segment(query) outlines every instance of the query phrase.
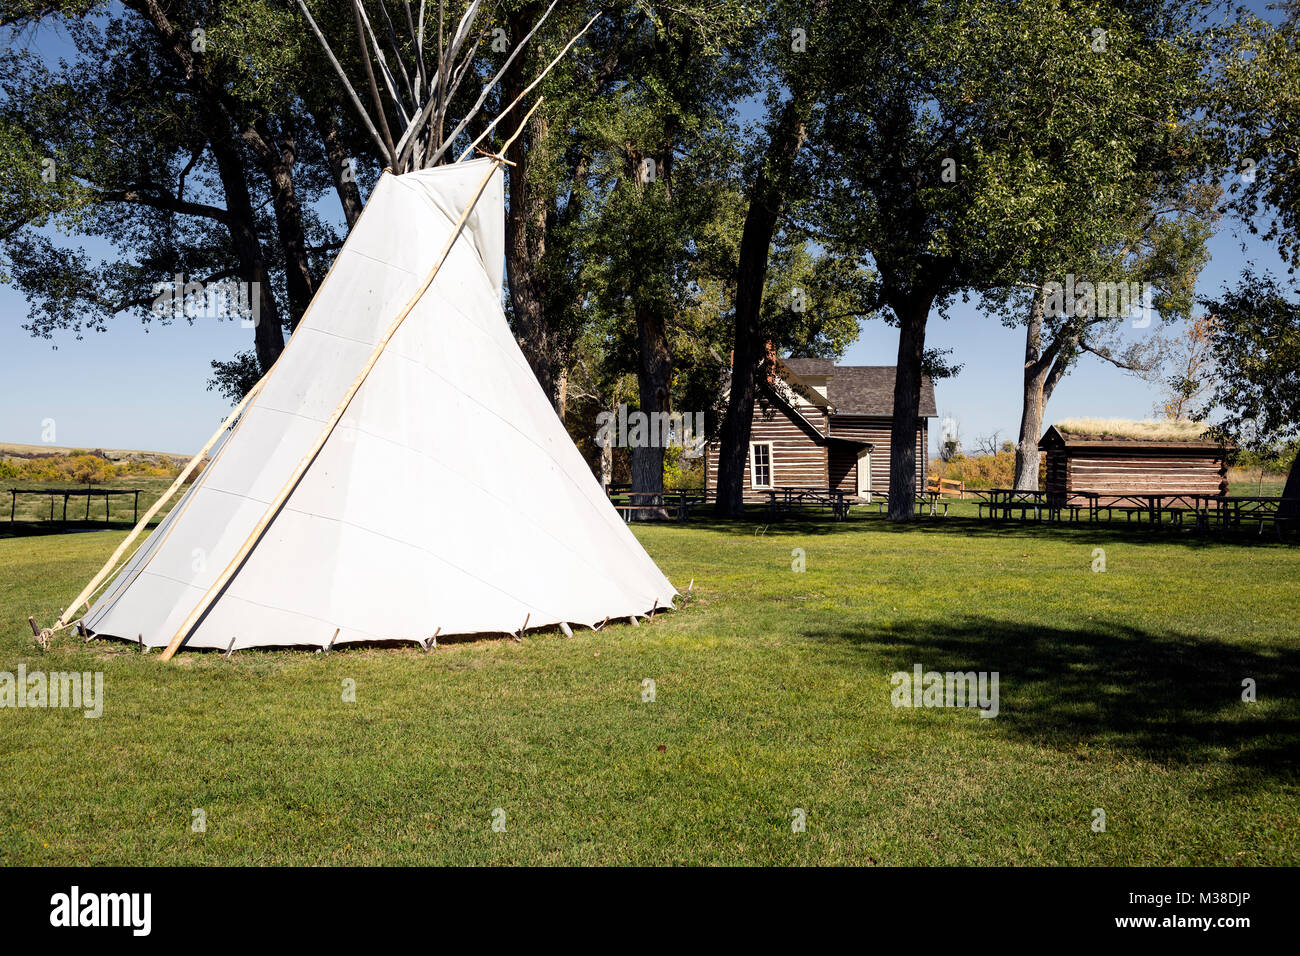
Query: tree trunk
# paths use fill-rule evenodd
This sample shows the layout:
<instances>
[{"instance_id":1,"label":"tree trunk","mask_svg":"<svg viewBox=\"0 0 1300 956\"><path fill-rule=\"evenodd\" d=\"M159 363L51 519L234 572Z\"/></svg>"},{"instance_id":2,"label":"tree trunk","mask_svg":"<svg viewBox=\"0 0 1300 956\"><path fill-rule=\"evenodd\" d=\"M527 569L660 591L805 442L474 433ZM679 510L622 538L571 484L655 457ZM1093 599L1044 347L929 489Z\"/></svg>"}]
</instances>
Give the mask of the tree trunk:
<instances>
[{"instance_id":1,"label":"tree trunk","mask_svg":"<svg viewBox=\"0 0 1300 956\"><path fill-rule=\"evenodd\" d=\"M1026 331L1026 346L1023 373L1022 414L1016 451L1014 489L1038 491L1040 454L1038 446L1045 409L1044 386L1048 368L1042 361L1042 330L1045 296L1041 290L1035 294Z\"/></svg>"},{"instance_id":2,"label":"tree trunk","mask_svg":"<svg viewBox=\"0 0 1300 956\"><path fill-rule=\"evenodd\" d=\"M639 263L645 281L636 282L641 301L635 304L638 343L637 366L640 410L649 417L649 440L630 450L633 492L658 495L657 506L639 511L641 520L668 516L662 507L664 457L668 436L667 417L671 410L672 357L668 337L668 307L654 291L659 281L666 281L671 253L660 246L651 248ZM666 119L666 142L661 151L653 155L665 202L671 207L674 116ZM652 182L641 154L628 150L627 179L634 184L638 196L642 202ZM651 499L641 498L640 503L649 504Z\"/></svg>"},{"instance_id":3,"label":"tree trunk","mask_svg":"<svg viewBox=\"0 0 1300 956\"><path fill-rule=\"evenodd\" d=\"M546 293L543 263L546 252L547 218L548 208L543 190L537 181L539 172L535 167L541 143L545 142L548 127L546 117L539 111L530 121L525 135L515 141L506 157L514 164L508 171L508 200L505 227L506 262L509 289L518 343L544 392L554 406L558 397L555 379L553 347L546 308ZM525 64L531 62L531 57L520 56L511 66L501 83L503 102L512 102L533 78L525 72ZM531 5L509 14L507 30L513 43L520 43L535 23L537 11Z\"/></svg>"},{"instance_id":4,"label":"tree trunk","mask_svg":"<svg viewBox=\"0 0 1300 956\"><path fill-rule=\"evenodd\" d=\"M1281 503L1279 509L1279 517L1289 522L1300 520L1300 454L1297 455L1293 462L1283 489L1282 496L1286 500Z\"/></svg>"},{"instance_id":5,"label":"tree trunk","mask_svg":"<svg viewBox=\"0 0 1300 956\"><path fill-rule=\"evenodd\" d=\"M1059 328L1044 349L1042 333L1046 293L1041 287L1035 297L1027 330L1020 431L1016 451L1016 474L1014 487L1018 490L1038 490L1040 457L1037 444L1042 432L1046 409L1054 390L1066 373L1077 354L1083 327L1077 324L1069 324Z\"/></svg>"},{"instance_id":6,"label":"tree trunk","mask_svg":"<svg viewBox=\"0 0 1300 956\"><path fill-rule=\"evenodd\" d=\"M252 284L260 307L254 330L255 351L261 371L265 373L278 358L284 347L283 330L269 280L266 264L254 223L253 209L245 175L244 164L236 146L230 139L214 136L211 141L211 147L226 198L231 237L240 261L241 279Z\"/></svg>"},{"instance_id":7,"label":"tree trunk","mask_svg":"<svg viewBox=\"0 0 1300 956\"><path fill-rule=\"evenodd\" d=\"M286 287L290 310L290 329L295 329L315 294L315 284L308 258L301 205L296 193L293 177L296 150L294 139L287 134L275 139L264 122L248 132L258 141L254 147L261 159L269 184L278 238L284 255Z\"/></svg>"},{"instance_id":8,"label":"tree trunk","mask_svg":"<svg viewBox=\"0 0 1300 956\"><path fill-rule=\"evenodd\" d=\"M601 483L607 494L609 487L612 482L614 441L613 436L607 438L601 446L600 455ZM607 409L616 421L618 413L618 405L616 401L611 409Z\"/></svg>"},{"instance_id":9,"label":"tree trunk","mask_svg":"<svg viewBox=\"0 0 1300 956\"><path fill-rule=\"evenodd\" d=\"M563 425L566 420L569 371L567 367L561 366L556 377L556 396L555 405L558 416Z\"/></svg>"},{"instance_id":10,"label":"tree trunk","mask_svg":"<svg viewBox=\"0 0 1300 956\"><path fill-rule=\"evenodd\" d=\"M926 327L932 299L929 295L919 294L892 306L900 325L899 347L895 379L893 417L891 423L890 476L888 518L893 521L910 521L914 515L917 464L916 455L920 396Z\"/></svg>"},{"instance_id":11,"label":"tree trunk","mask_svg":"<svg viewBox=\"0 0 1300 956\"><path fill-rule=\"evenodd\" d=\"M637 311L639 353L638 358L638 380L641 410L649 417L648 440L631 449L632 491L639 493L662 495L667 415L671 412L671 392L672 360L669 347L665 317L655 303ZM638 515L642 519L666 516L661 506L641 510ZM649 499L642 498L634 501L649 504ZM656 421L663 423L656 427Z\"/></svg>"},{"instance_id":12,"label":"tree trunk","mask_svg":"<svg viewBox=\"0 0 1300 956\"><path fill-rule=\"evenodd\" d=\"M312 111L313 122L324 147L330 174L341 203L349 230L354 226L362 211L363 205L358 187L355 180L355 167L344 146L334 114L328 108Z\"/></svg>"},{"instance_id":13,"label":"tree trunk","mask_svg":"<svg viewBox=\"0 0 1300 956\"><path fill-rule=\"evenodd\" d=\"M803 89L787 100L768 144L766 162L760 165L750 196L738 254L732 365L727 410L720 430L715 514L726 517L743 516L744 469L748 457L759 363L766 360L765 338L760 328L760 309L767 272L770 247L790 184L791 173L806 135L806 123L813 99L811 91Z\"/></svg>"}]
</instances>

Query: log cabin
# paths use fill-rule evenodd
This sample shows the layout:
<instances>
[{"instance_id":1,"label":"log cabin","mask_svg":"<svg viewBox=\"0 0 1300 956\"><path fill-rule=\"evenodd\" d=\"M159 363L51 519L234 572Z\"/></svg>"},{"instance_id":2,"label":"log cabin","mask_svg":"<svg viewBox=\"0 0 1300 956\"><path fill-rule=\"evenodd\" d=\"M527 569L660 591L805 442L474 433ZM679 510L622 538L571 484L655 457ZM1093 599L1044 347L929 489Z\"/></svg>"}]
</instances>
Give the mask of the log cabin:
<instances>
[{"instance_id":1,"label":"log cabin","mask_svg":"<svg viewBox=\"0 0 1300 956\"><path fill-rule=\"evenodd\" d=\"M1052 424L1046 431L1037 447L1046 455L1046 492L1093 492L1105 495L1136 494L1185 494L1214 495L1227 494L1227 454L1233 446L1221 444L1204 436L1205 425L1182 422L1134 422L1079 419Z\"/></svg>"},{"instance_id":2,"label":"log cabin","mask_svg":"<svg viewBox=\"0 0 1300 956\"><path fill-rule=\"evenodd\" d=\"M794 487L837 490L862 500L888 494L890 479L890 455L895 366L839 366L829 359L772 357L769 378L759 382L744 478L745 500L766 500L768 489ZM929 419L937 416L933 382L923 377L916 440L917 489L924 487L927 464ZM716 490L719 446L716 439L706 446L706 489Z\"/></svg>"}]
</instances>

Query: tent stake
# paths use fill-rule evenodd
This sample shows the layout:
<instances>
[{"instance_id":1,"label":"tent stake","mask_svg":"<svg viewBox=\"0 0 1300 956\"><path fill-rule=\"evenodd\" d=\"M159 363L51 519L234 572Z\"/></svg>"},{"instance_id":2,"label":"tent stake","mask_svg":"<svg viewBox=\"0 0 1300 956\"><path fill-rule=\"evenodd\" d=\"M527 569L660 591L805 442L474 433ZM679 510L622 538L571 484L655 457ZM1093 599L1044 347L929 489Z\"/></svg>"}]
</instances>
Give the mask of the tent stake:
<instances>
[{"instance_id":1,"label":"tent stake","mask_svg":"<svg viewBox=\"0 0 1300 956\"><path fill-rule=\"evenodd\" d=\"M310 447L235 554L175 633L160 658L164 662L170 659L206 613L220 592L225 589L313 463L393 337L433 283L462 233L466 223L499 167L494 160L484 177L473 192L451 231L435 263L419 287L373 348L368 359ZM503 155L509 150L543 100L540 96L501 151Z\"/></svg>"},{"instance_id":2,"label":"tent stake","mask_svg":"<svg viewBox=\"0 0 1300 956\"><path fill-rule=\"evenodd\" d=\"M336 628L336 629L330 641L324 649L324 653L329 654L340 632L341 628Z\"/></svg>"},{"instance_id":3,"label":"tent stake","mask_svg":"<svg viewBox=\"0 0 1300 956\"><path fill-rule=\"evenodd\" d=\"M431 637L426 641L422 643L427 654L432 648L437 647L437 638L440 633L441 629L440 626Z\"/></svg>"},{"instance_id":4,"label":"tent stake","mask_svg":"<svg viewBox=\"0 0 1300 956\"><path fill-rule=\"evenodd\" d=\"M608 615L601 623L593 628L594 631L600 631L609 621Z\"/></svg>"},{"instance_id":5,"label":"tent stake","mask_svg":"<svg viewBox=\"0 0 1300 956\"><path fill-rule=\"evenodd\" d=\"M639 622L636 615L631 615L628 619L630 623L634 626L639 626Z\"/></svg>"},{"instance_id":6,"label":"tent stake","mask_svg":"<svg viewBox=\"0 0 1300 956\"><path fill-rule=\"evenodd\" d=\"M232 656L234 645L236 640L236 636L232 636L232 638L224 655L228 659Z\"/></svg>"},{"instance_id":7,"label":"tent stake","mask_svg":"<svg viewBox=\"0 0 1300 956\"><path fill-rule=\"evenodd\" d=\"M567 623L563 621L559 623L560 628L566 637L572 637L573 633L570 627Z\"/></svg>"},{"instance_id":8,"label":"tent stake","mask_svg":"<svg viewBox=\"0 0 1300 956\"><path fill-rule=\"evenodd\" d=\"M523 634L526 629L529 620L531 616L530 611L526 616L524 624L514 636L517 643L521 643Z\"/></svg>"},{"instance_id":9,"label":"tent stake","mask_svg":"<svg viewBox=\"0 0 1300 956\"><path fill-rule=\"evenodd\" d=\"M656 598L648 619L652 622L656 611L658 606L658 602L657 598Z\"/></svg>"},{"instance_id":10,"label":"tent stake","mask_svg":"<svg viewBox=\"0 0 1300 956\"><path fill-rule=\"evenodd\" d=\"M38 638L40 637L40 630L32 616L29 616L27 619L32 630L34 636Z\"/></svg>"}]
</instances>

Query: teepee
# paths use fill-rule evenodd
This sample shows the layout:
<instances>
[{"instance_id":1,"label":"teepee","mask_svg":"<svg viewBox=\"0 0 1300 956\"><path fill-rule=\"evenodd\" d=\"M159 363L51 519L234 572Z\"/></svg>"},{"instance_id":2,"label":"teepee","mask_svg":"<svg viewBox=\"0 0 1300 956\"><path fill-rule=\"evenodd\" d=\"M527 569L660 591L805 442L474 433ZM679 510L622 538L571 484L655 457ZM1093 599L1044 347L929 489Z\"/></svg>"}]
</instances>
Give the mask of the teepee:
<instances>
[{"instance_id":1,"label":"teepee","mask_svg":"<svg viewBox=\"0 0 1300 956\"><path fill-rule=\"evenodd\" d=\"M501 306L504 242L502 157L495 156L383 176L282 355L195 459L211 452L209 463L161 524L111 580L108 573L130 538L57 623L56 630L78 618L87 633L140 641L148 647L235 649L264 646L329 646L350 642L397 640L428 644L438 634L519 633L528 628L631 618L671 606L675 591L619 517L562 426L512 335ZM109 585L83 615L85 601L105 580Z\"/></svg>"}]
</instances>

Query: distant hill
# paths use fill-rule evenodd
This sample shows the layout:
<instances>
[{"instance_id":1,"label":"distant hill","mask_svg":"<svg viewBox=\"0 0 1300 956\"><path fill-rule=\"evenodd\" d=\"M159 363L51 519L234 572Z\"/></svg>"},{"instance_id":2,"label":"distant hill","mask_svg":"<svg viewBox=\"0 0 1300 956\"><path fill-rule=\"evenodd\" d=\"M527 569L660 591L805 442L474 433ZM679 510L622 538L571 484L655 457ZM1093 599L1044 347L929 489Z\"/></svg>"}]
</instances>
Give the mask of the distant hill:
<instances>
[{"instance_id":1,"label":"distant hill","mask_svg":"<svg viewBox=\"0 0 1300 956\"><path fill-rule=\"evenodd\" d=\"M76 447L41 444L28 444L0 442L0 458L33 459L65 457L88 454L115 463L136 462L174 467L185 465L193 455L130 449L110 449L81 446Z\"/></svg>"}]
</instances>

